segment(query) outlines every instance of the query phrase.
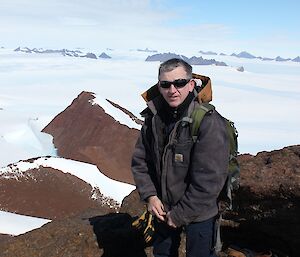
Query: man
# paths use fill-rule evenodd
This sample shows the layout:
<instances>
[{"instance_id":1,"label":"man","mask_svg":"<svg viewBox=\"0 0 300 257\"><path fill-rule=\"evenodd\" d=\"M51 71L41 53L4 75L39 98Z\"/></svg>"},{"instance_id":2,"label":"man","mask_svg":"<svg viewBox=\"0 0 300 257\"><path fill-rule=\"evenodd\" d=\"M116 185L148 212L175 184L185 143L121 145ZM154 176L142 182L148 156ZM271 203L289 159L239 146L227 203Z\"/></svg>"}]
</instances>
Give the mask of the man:
<instances>
[{"instance_id":1,"label":"man","mask_svg":"<svg viewBox=\"0 0 300 257\"><path fill-rule=\"evenodd\" d=\"M186 256L193 257L208 257L215 256L215 222L218 211L217 199L226 179L229 154L229 143L224 119L214 110L205 115L200 125L196 142L192 140L190 125L186 120L199 103L207 100L207 88L210 88L210 79L196 74L202 81L202 87L195 86L196 82L192 75L192 66L180 59L170 59L159 66L158 83L144 94L148 107L142 113L145 119L132 159L132 171L138 191L142 200L146 202L148 210L157 217L156 238L153 244L153 253L155 257L177 257L180 243L180 235L184 227L186 234Z\"/></svg>"}]
</instances>

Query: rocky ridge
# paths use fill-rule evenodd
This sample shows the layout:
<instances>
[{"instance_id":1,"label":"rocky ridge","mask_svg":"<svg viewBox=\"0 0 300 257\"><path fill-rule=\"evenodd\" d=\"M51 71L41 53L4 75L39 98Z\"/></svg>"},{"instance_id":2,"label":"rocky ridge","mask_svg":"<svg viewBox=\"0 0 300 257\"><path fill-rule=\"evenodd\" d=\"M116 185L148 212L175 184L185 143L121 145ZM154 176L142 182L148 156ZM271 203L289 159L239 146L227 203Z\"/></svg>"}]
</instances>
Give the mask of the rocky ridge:
<instances>
[{"instance_id":1,"label":"rocky ridge","mask_svg":"<svg viewBox=\"0 0 300 257\"><path fill-rule=\"evenodd\" d=\"M96 54L91 52L83 53L82 51L78 50L58 49L60 50L54 49L56 50L50 49L34 48L31 49L27 47L22 47L24 48L19 47L14 50L16 52L32 53L41 54L60 54L64 56L75 57L83 57L93 59L97 59L97 56ZM107 59L111 58L110 56L103 52L98 57L99 58L103 58Z\"/></svg>"},{"instance_id":2,"label":"rocky ridge","mask_svg":"<svg viewBox=\"0 0 300 257\"><path fill-rule=\"evenodd\" d=\"M227 64L223 62L216 61L215 59L204 59L200 56L201 57L192 56L194 57L189 58L183 55L179 55L174 53L161 53L159 54L155 54L147 57L145 61L158 61L163 62L172 58L177 58L182 59L187 62L191 65L210 65L223 66L227 66Z\"/></svg>"},{"instance_id":3,"label":"rocky ridge","mask_svg":"<svg viewBox=\"0 0 300 257\"><path fill-rule=\"evenodd\" d=\"M266 57L256 56L248 52L244 51L241 52L237 54L235 53L230 54L230 56L233 56L238 58L255 59L259 59L265 61L269 61L274 60L279 62L290 61L296 62L300 62L300 56L298 56L294 58L283 58L280 56L278 56L274 58ZM200 51L198 52L204 55L218 55L216 52L208 51L207 52L203 51ZM227 54L223 53L218 54L221 56L227 56Z\"/></svg>"},{"instance_id":4,"label":"rocky ridge","mask_svg":"<svg viewBox=\"0 0 300 257\"><path fill-rule=\"evenodd\" d=\"M58 151L58 155L67 158L97 165L99 169L107 176L113 179L127 183L134 184L130 166L132 153L139 133L137 129L131 128L119 123L112 117L106 113L102 107L96 104L92 105L91 101L96 97L92 93L88 92L82 92L66 109L55 117L42 131L52 135L54 144ZM114 107L119 109L137 123L141 123L133 114L110 101L109 101Z\"/></svg>"},{"instance_id":5,"label":"rocky ridge","mask_svg":"<svg viewBox=\"0 0 300 257\"><path fill-rule=\"evenodd\" d=\"M50 219L59 219L68 217L79 213L88 208L96 207L100 207L104 210L110 211L118 209L119 205L116 201L102 194L99 188L94 188L89 184L70 173L66 173L54 168L41 165L37 168L32 168L22 171L17 168L17 164L11 164L5 169L0 170L0 209L11 212L36 217L40 217ZM32 162L32 159L27 161L23 164Z\"/></svg>"}]
</instances>

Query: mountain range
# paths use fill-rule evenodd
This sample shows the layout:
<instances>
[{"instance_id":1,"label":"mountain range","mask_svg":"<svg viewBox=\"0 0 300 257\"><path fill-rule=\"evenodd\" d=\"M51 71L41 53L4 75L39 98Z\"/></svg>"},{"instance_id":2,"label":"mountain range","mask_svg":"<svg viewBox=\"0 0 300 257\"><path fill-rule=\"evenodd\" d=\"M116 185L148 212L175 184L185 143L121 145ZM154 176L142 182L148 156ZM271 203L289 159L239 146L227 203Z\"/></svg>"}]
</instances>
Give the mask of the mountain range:
<instances>
[{"instance_id":1,"label":"mountain range","mask_svg":"<svg viewBox=\"0 0 300 257\"><path fill-rule=\"evenodd\" d=\"M191 65L210 65L223 66L227 66L227 64L223 62L216 61L215 59L203 59L202 57L198 57L194 56L189 58L183 55L179 55L174 53L158 53L160 54L155 54L147 57L146 60L147 61L158 61L163 62L169 59L173 58L177 58L182 59L189 63Z\"/></svg>"},{"instance_id":2,"label":"mountain range","mask_svg":"<svg viewBox=\"0 0 300 257\"><path fill-rule=\"evenodd\" d=\"M31 49L27 47L19 47L13 50L17 52L34 53L58 53L64 56L80 57L84 57L94 59L100 58L109 59L112 57L104 52L97 56L95 53L90 52L84 53L80 50L74 50L62 49L58 50L37 48L33 48ZM239 58L253 59L257 59L265 61L270 61L274 60L275 61L282 62L287 61L300 62L300 56L293 58L284 58L280 56L275 57L275 58L256 56L246 51L243 51L237 54L238 53L227 54L223 53L219 53L212 51L205 51L199 50L199 53L203 55L211 55L218 56L216 55L225 56L231 56ZM158 53L150 56L145 61L152 61L156 60L160 61L162 60L166 60L167 56L170 58L174 57L178 58L179 57L187 60L191 59L185 56L172 53L160 53L156 50L152 50L148 48L142 49L138 48L136 51L140 52L151 53ZM205 60L207 59L200 59L203 57L197 57L193 56L193 60L189 60L195 65L209 65L213 64L221 66L228 66L224 62L220 62L213 59ZM106 49L110 51L114 50L110 48ZM0 47L3 49L5 47Z\"/></svg>"},{"instance_id":3,"label":"mountain range","mask_svg":"<svg viewBox=\"0 0 300 257\"><path fill-rule=\"evenodd\" d=\"M300 62L300 56L298 56L292 59L293 58L283 58L279 56L275 57L276 58L262 57L258 56L258 57L248 52L244 51L241 52L237 54L235 53L230 54L230 56L239 57L237 58L255 59L259 59L264 61L268 61L273 60L281 62L282 61L287 61ZM216 52L208 51L207 52L199 50L201 51L198 52L204 55L218 55L217 53ZM227 56L227 54L222 53L218 54L221 56Z\"/></svg>"},{"instance_id":4,"label":"mountain range","mask_svg":"<svg viewBox=\"0 0 300 257\"><path fill-rule=\"evenodd\" d=\"M13 51L18 52L30 53L43 54L60 54L64 56L75 57L83 57L93 59L97 59L97 56L97 55L91 52L83 53L82 51L78 50L73 50L63 49L57 50L47 49L45 50L41 48L33 48L31 49L27 47L21 48L20 46ZM98 57L98 58L102 58L107 59L111 58L110 56L103 52Z\"/></svg>"}]
</instances>

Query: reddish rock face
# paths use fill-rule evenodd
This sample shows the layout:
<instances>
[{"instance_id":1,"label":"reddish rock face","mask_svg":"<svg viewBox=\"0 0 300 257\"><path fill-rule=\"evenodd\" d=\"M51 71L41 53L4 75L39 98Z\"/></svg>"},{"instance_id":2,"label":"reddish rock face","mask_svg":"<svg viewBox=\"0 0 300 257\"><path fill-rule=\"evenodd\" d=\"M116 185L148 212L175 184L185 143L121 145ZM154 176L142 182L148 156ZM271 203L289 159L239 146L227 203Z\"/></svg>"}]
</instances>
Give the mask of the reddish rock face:
<instances>
[{"instance_id":1,"label":"reddish rock face","mask_svg":"<svg viewBox=\"0 0 300 257\"><path fill-rule=\"evenodd\" d=\"M283 194L289 196L293 195L300 197L300 145L294 145L296 146L286 147L282 149L269 152L261 152L254 156L247 154L238 156L241 167L241 186L244 188L248 188L252 193L263 196L270 195L268 196L276 195L281 192Z\"/></svg>"},{"instance_id":2,"label":"reddish rock face","mask_svg":"<svg viewBox=\"0 0 300 257\"><path fill-rule=\"evenodd\" d=\"M42 131L52 135L55 147L58 149L58 154L63 157L81 161L97 165L100 171L107 176L116 180L129 183L134 185L133 177L131 173L131 159L133 151L139 132L137 129L133 129L121 124L109 115L97 104L92 105L89 101L95 98L92 93L86 92L82 92L65 110L54 118ZM124 112L125 108L120 108L114 103L111 108L118 108L123 111L124 115L129 115L133 119L139 120L129 112Z\"/></svg>"},{"instance_id":3,"label":"reddish rock face","mask_svg":"<svg viewBox=\"0 0 300 257\"><path fill-rule=\"evenodd\" d=\"M0 176L0 206L2 210L32 216L53 219L62 218L77 214L89 208L97 207L107 211L114 211L114 209L109 208L109 206L101 203L101 198L94 200L91 198L92 194L92 187L88 184L75 176L61 172L52 168L46 168L41 166L37 169L34 169L24 172L23 175L16 178L5 178L5 176Z\"/></svg>"},{"instance_id":4,"label":"reddish rock face","mask_svg":"<svg viewBox=\"0 0 300 257\"><path fill-rule=\"evenodd\" d=\"M83 257L87 257L102 256L103 250L99 248L96 239L94 235L92 226L89 225L88 222L79 217L57 220L51 222L38 229L32 231L28 233L12 238L5 238L5 240L0 242L0 257L11 257L13 256L24 257L30 256L35 257L41 256L46 257L62 256ZM99 215L102 211L98 211Z\"/></svg>"}]
</instances>

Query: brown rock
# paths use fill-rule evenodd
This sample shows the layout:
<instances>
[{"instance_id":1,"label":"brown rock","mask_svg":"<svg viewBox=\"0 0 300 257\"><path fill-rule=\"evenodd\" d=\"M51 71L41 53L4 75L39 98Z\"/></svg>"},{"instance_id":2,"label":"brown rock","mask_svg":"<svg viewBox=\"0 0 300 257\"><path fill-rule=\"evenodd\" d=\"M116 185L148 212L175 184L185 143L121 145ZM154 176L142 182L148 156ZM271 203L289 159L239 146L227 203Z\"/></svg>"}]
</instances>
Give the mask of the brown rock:
<instances>
[{"instance_id":1,"label":"brown rock","mask_svg":"<svg viewBox=\"0 0 300 257\"><path fill-rule=\"evenodd\" d=\"M107 204L102 204L101 199L94 200L91 198L92 194L92 186L73 175L51 168L40 166L39 168L26 171L21 173L17 177L6 178L7 173L0 176L0 206L2 210L13 212L26 215L46 218L51 219L62 218L79 213L88 208L102 206L103 210L112 211Z\"/></svg>"},{"instance_id":2,"label":"brown rock","mask_svg":"<svg viewBox=\"0 0 300 257\"><path fill-rule=\"evenodd\" d=\"M252 156L248 154L239 156L239 160L241 165L241 186L245 188L249 188L250 191L256 194L263 195L270 195L279 193L277 192L282 192L282 194L289 195L300 196L300 145L296 145L294 146L286 147L282 149L269 152L264 151L259 153L255 156Z\"/></svg>"},{"instance_id":3,"label":"brown rock","mask_svg":"<svg viewBox=\"0 0 300 257\"><path fill-rule=\"evenodd\" d=\"M53 221L40 228L25 234L18 236L11 240L4 242L0 241L0 257L10 257L14 256L23 257L55 257L59 256L72 257L91 257L102 256L102 250L99 249L97 241L92 228L87 221L85 221L78 217L71 218Z\"/></svg>"},{"instance_id":4,"label":"brown rock","mask_svg":"<svg viewBox=\"0 0 300 257\"><path fill-rule=\"evenodd\" d=\"M278 150L269 152L261 152L254 156L247 154L239 156L241 168L241 185L234 198L235 210L225 215L225 218L229 219L235 224L239 224L239 226L228 226L223 228L223 236L226 247L230 244L235 244L250 248L258 251L271 249L278 256L298 256L300 249L300 177L299 173L300 163L300 145L295 145Z\"/></svg>"},{"instance_id":5,"label":"brown rock","mask_svg":"<svg viewBox=\"0 0 300 257\"><path fill-rule=\"evenodd\" d=\"M58 150L60 156L89 163L97 165L101 172L113 179L129 183L134 184L130 166L133 151L139 132L137 129L133 129L121 124L108 114L97 104L93 105L89 102L95 98L92 93L86 92L82 92L65 110L54 118L42 131L52 135L54 139L54 144ZM115 104L111 107L120 108Z\"/></svg>"},{"instance_id":6,"label":"brown rock","mask_svg":"<svg viewBox=\"0 0 300 257\"><path fill-rule=\"evenodd\" d=\"M140 236L131 226L132 219L130 215L119 213L106 213L98 209L90 209L79 215L59 220L55 220L38 229L5 241L0 241L0 257L7 257L15 256L22 257L55 257L59 256L66 257L95 257L99 256L106 257L142 257L151 256L146 253Z\"/></svg>"}]
</instances>

